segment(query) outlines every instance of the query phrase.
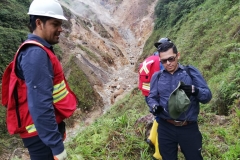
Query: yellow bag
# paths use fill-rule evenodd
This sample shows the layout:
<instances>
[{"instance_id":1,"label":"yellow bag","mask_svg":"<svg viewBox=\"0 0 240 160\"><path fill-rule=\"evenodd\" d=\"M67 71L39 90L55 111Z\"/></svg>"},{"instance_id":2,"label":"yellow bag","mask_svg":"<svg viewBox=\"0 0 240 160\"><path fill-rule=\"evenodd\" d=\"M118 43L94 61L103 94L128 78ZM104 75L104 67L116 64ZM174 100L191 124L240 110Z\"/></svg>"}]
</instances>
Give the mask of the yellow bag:
<instances>
[{"instance_id":1,"label":"yellow bag","mask_svg":"<svg viewBox=\"0 0 240 160\"><path fill-rule=\"evenodd\" d=\"M148 136L147 142L148 144L155 147L155 153L153 154L153 158L157 160L162 160L162 156L160 155L158 143L158 132L157 134L158 122L157 124L156 120L154 120L150 133L149 138Z\"/></svg>"}]
</instances>

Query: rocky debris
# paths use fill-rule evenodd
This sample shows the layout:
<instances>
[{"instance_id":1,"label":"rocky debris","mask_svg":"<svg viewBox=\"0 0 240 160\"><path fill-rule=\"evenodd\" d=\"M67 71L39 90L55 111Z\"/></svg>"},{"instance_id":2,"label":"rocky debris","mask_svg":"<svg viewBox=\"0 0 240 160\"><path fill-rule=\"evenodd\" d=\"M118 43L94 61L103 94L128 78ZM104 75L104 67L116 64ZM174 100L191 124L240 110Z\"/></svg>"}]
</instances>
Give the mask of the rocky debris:
<instances>
[{"instance_id":1,"label":"rocky debris","mask_svg":"<svg viewBox=\"0 0 240 160\"><path fill-rule=\"evenodd\" d=\"M113 104L114 103L116 98L124 92L123 88L119 88L121 89L116 89L113 93L111 97L111 104Z\"/></svg>"},{"instance_id":2,"label":"rocky debris","mask_svg":"<svg viewBox=\"0 0 240 160\"><path fill-rule=\"evenodd\" d=\"M3 157L1 157L1 160L10 160L17 159L26 160L30 160L30 155L29 157L28 150L25 148L16 148L10 156L10 157L7 158L7 155L6 157L3 155L2 155ZM3 158L4 156L5 158Z\"/></svg>"},{"instance_id":3,"label":"rocky debris","mask_svg":"<svg viewBox=\"0 0 240 160\"><path fill-rule=\"evenodd\" d=\"M226 116L222 115L215 115L214 120L214 124L222 125L228 122L228 119L226 119Z\"/></svg>"},{"instance_id":4,"label":"rocky debris","mask_svg":"<svg viewBox=\"0 0 240 160\"><path fill-rule=\"evenodd\" d=\"M145 130L145 136L146 138L144 139L147 139L150 133L152 125L153 125L153 122L155 118L151 113L147 115L140 118L135 122L134 126L135 128L139 127L143 127L142 128L141 130Z\"/></svg>"}]
</instances>

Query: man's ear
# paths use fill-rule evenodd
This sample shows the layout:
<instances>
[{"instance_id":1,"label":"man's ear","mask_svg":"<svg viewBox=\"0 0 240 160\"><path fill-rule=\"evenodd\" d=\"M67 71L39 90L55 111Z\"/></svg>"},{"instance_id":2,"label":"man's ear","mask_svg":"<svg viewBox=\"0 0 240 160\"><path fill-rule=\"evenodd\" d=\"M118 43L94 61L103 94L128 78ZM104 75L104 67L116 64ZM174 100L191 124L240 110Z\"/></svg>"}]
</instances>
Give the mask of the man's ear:
<instances>
[{"instance_id":1,"label":"man's ear","mask_svg":"<svg viewBox=\"0 0 240 160\"><path fill-rule=\"evenodd\" d=\"M180 58L180 52L178 52L177 55L178 61Z\"/></svg>"},{"instance_id":2,"label":"man's ear","mask_svg":"<svg viewBox=\"0 0 240 160\"><path fill-rule=\"evenodd\" d=\"M41 31L42 29L42 21L40 19L36 19L35 24L36 22L36 28L40 29Z\"/></svg>"}]
</instances>

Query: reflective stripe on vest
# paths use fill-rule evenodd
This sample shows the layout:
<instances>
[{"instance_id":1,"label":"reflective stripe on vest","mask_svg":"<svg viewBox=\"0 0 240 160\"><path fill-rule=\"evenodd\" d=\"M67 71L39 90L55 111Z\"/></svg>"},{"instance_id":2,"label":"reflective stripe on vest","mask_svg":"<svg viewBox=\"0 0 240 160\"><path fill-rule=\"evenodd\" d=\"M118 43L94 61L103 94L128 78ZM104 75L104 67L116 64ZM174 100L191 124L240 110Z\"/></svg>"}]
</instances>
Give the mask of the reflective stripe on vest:
<instances>
[{"instance_id":1,"label":"reflective stripe on vest","mask_svg":"<svg viewBox=\"0 0 240 160\"><path fill-rule=\"evenodd\" d=\"M24 44L35 44L42 47L43 48L45 46L40 43L35 41L26 41L28 42L24 42ZM19 47L19 49L20 49L20 48Z\"/></svg>"},{"instance_id":2,"label":"reflective stripe on vest","mask_svg":"<svg viewBox=\"0 0 240 160\"><path fill-rule=\"evenodd\" d=\"M53 102L56 103L66 97L69 92L66 87L66 85L64 79L61 83L54 85L53 90Z\"/></svg>"},{"instance_id":3,"label":"reflective stripe on vest","mask_svg":"<svg viewBox=\"0 0 240 160\"><path fill-rule=\"evenodd\" d=\"M35 125L34 124L30 124L32 125L26 126L26 129L28 133L32 133L36 131Z\"/></svg>"},{"instance_id":4,"label":"reflective stripe on vest","mask_svg":"<svg viewBox=\"0 0 240 160\"><path fill-rule=\"evenodd\" d=\"M150 83L143 83L142 88L143 89L150 91Z\"/></svg>"},{"instance_id":5,"label":"reflective stripe on vest","mask_svg":"<svg viewBox=\"0 0 240 160\"><path fill-rule=\"evenodd\" d=\"M139 72L142 73L143 69L147 75L149 72L148 67L147 69L147 65L153 63L154 61L155 60L151 60L147 62L146 59L143 63L143 64Z\"/></svg>"}]
</instances>

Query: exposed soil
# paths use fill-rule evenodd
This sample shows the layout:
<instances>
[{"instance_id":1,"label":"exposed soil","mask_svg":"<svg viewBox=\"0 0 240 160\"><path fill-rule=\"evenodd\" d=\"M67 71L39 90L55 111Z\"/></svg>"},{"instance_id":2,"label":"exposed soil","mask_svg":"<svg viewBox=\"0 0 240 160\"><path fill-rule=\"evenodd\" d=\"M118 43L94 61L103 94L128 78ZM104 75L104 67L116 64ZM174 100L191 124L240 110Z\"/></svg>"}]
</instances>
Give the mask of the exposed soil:
<instances>
[{"instance_id":1,"label":"exposed soil","mask_svg":"<svg viewBox=\"0 0 240 160\"><path fill-rule=\"evenodd\" d=\"M145 42L152 32L153 26L154 8L157 0L147 2L144 0L131 0L133 1L124 0L120 3L118 3L114 0L74 0L70 3L65 3L61 1L63 5L71 10L75 14L80 17L87 24L87 28L79 24L76 17L71 18L72 25L71 32L68 38L62 36L61 48L66 51L70 50L72 52L63 52L70 54L65 54L63 59L67 60L70 55L75 55L78 60L82 63L81 68L89 78L97 92L99 93L103 100L104 104L103 110L97 107L92 112L88 113L87 117L84 121L85 125L91 124L94 120L106 112L109 108L114 103L135 87L137 87L138 79L138 74L134 70L137 61L142 52ZM90 50L94 51L93 47L97 46L98 52L108 53L113 60L112 65L107 64L107 68L103 65L95 62L88 58L86 53L82 52L79 48L63 44L80 44L86 47ZM68 128L68 137L71 137L84 128L80 127L77 121L73 128ZM107 32L106 36L100 36L99 34L103 29ZM90 72L93 71L96 75L94 78ZM88 5L87 9L83 7Z\"/></svg>"},{"instance_id":2,"label":"exposed soil","mask_svg":"<svg viewBox=\"0 0 240 160\"><path fill-rule=\"evenodd\" d=\"M97 76L98 81L90 79L90 81L94 81L94 87L104 100L104 111L110 108L108 107L115 102L117 97L137 86L138 74L133 70L138 58L141 54L145 42L149 36L153 28L153 14L156 0L149 1L141 0L133 0L131 1L125 0L118 2L114 0L74 0L69 3L65 3L62 1L62 5L68 8L75 14L79 16L87 24L88 28L85 28L77 22L76 17L72 17L71 21L72 23L72 28L68 38L63 37L61 46L66 53L64 59L68 59L69 55L75 55L81 62L85 64L85 67L81 67L82 70L86 70L90 68ZM75 44L80 44L94 52L94 47L97 46L98 52L106 53L111 57L112 65L106 64L104 67L104 59L102 63L97 63L88 58L86 53L82 52L78 47L69 47L69 45L63 45L68 43ZM105 36L101 35L101 31L106 32ZM90 75L88 71L86 75ZM99 26L102 26L102 30ZM96 56L100 56L97 53Z\"/></svg>"}]
</instances>

